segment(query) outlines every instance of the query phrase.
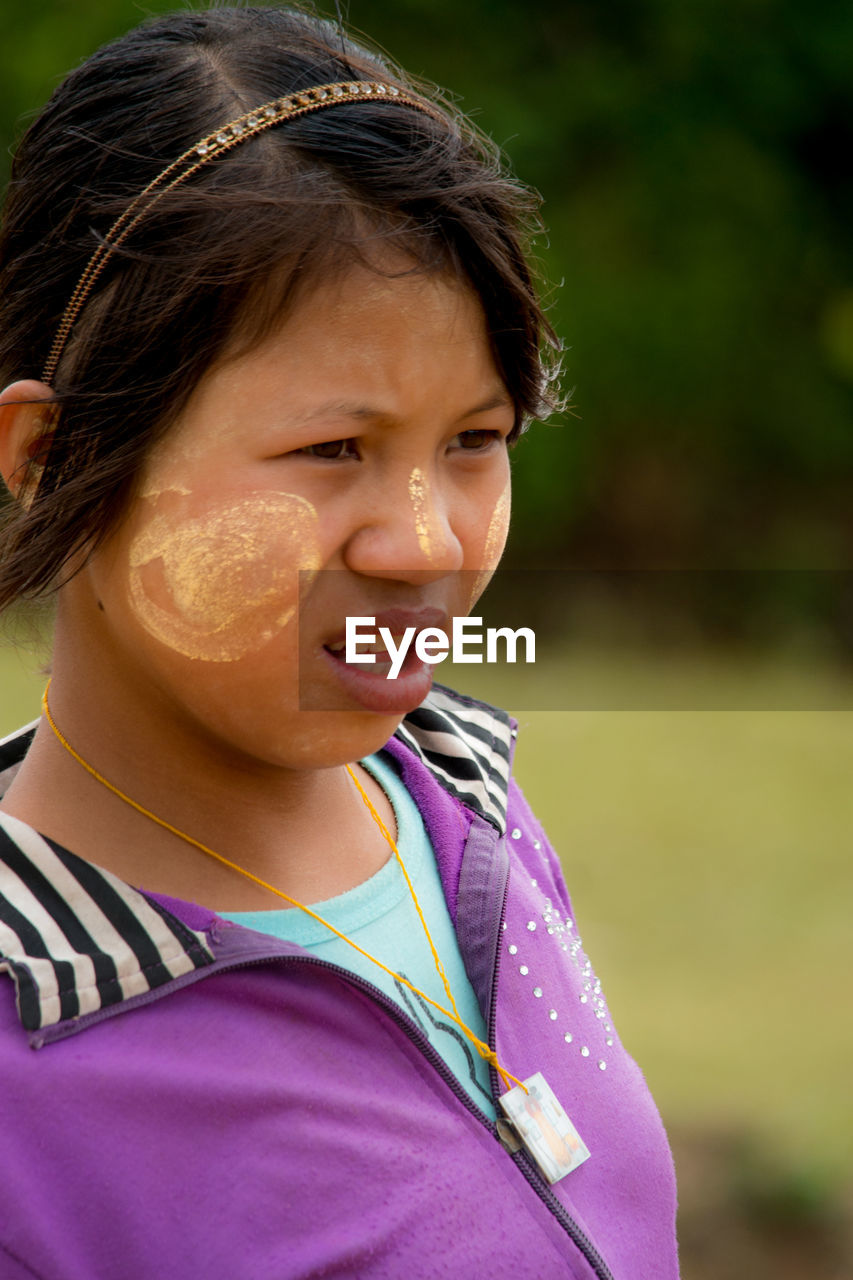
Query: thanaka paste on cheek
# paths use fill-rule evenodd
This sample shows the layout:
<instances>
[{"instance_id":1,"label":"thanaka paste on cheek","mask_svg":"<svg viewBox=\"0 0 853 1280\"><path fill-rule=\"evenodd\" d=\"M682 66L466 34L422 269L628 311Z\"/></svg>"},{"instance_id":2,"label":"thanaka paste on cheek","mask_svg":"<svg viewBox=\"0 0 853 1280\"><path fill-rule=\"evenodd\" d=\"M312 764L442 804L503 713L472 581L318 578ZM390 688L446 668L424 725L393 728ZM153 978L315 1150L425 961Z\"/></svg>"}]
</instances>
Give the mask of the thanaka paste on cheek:
<instances>
[{"instance_id":1,"label":"thanaka paste on cheek","mask_svg":"<svg viewBox=\"0 0 853 1280\"><path fill-rule=\"evenodd\" d=\"M508 481L495 506L490 519L486 534L482 559L482 568L475 577L471 607L486 588L499 562L505 546L509 528L511 499L511 485Z\"/></svg>"},{"instance_id":2,"label":"thanaka paste on cheek","mask_svg":"<svg viewBox=\"0 0 853 1280\"><path fill-rule=\"evenodd\" d=\"M232 504L208 508L203 515L182 519L155 513L134 540L129 551L129 595L132 608L143 627L161 643L190 659L212 662L233 662L266 644L286 627L295 616L300 588L308 585L320 566L316 511L308 501L298 495L265 493L248 496Z\"/></svg>"},{"instance_id":3,"label":"thanaka paste on cheek","mask_svg":"<svg viewBox=\"0 0 853 1280\"><path fill-rule=\"evenodd\" d=\"M174 493L185 497L191 495L191 490L181 484L176 480L165 480L157 483L149 482L141 489L139 496L144 499L155 500L165 493Z\"/></svg>"},{"instance_id":4,"label":"thanaka paste on cheek","mask_svg":"<svg viewBox=\"0 0 853 1280\"><path fill-rule=\"evenodd\" d=\"M176 428L162 441L156 444L139 495L143 499L156 500L164 494L176 494L183 497L191 496L192 490L186 484L187 477L193 475L200 461L210 456L212 450L238 433L232 420L228 417L222 418L217 415L206 420L203 436L199 439L185 426Z\"/></svg>"},{"instance_id":5,"label":"thanaka paste on cheek","mask_svg":"<svg viewBox=\"0 0 853 1280\"><path fill-rule=\"evenodd\" d=\"M431 507L429 483L423 471L415 466L410 475L408 484L409 494L415 517L415 528L418 541L422 553L431 563L444 547L444 539L442 531L436 528Z\"/></svg>"}]
</instances>

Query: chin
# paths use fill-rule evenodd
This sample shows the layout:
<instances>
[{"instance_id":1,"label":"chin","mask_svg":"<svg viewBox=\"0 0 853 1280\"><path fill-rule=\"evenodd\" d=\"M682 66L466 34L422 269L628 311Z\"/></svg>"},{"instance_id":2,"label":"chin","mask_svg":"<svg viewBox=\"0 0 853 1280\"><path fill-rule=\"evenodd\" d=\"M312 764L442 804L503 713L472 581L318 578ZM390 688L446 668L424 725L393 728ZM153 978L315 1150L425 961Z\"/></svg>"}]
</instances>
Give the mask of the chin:
<instances>
[{"instance_id":1,"label":"chin","mask_svg":"<svg viewBox=\"0 0 853 1280\"><path fill-rule=\"evenodd\" d=\"M393 735L403 718L402 714L382 715L359 710L345 711L327 711L319 710L298 712L298 726L291 724L287 733L279 738L269 754L270 762L285 768L311 770L337 767L361 759L379 750Z\"/></svg>"}]
</instances>

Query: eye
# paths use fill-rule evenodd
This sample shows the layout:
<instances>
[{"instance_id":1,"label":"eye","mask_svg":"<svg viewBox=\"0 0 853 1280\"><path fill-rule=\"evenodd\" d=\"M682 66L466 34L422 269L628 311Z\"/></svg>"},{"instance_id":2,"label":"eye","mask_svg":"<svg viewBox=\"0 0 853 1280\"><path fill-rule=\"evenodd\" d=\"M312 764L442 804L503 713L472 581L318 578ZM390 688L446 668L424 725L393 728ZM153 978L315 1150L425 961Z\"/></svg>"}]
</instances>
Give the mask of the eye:
<instances>
[{"instance_id":1,"label":"eye","mask_svg":"<svg viewBox=\"0 0 853 1280\"><path fill-rule=\"evenodd\" d=\"M350 438L323 442L303 447L298 452L304 455L318 458L336 460L344 458L358 458L355 439Z\"/></svg>"},{"instance_id":2,"label":"eye","mask_svg":"<svg viewBox=\"0 0 853 1280\"><path fill-rule=\"evenodd\" d=\"M470 429L459 433L454 438L455 445L465 451L482 451L503 439L501 432L496 430L476 429Z\"/></svg>"}]
</instances>

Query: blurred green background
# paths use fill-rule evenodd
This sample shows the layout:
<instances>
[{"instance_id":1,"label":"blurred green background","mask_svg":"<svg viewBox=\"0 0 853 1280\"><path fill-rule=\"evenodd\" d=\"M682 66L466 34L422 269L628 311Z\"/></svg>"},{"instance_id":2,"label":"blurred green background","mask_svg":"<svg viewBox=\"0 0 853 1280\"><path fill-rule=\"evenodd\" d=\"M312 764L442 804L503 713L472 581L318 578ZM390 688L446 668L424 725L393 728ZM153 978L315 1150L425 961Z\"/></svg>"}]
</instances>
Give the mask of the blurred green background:
<instances>
[{"instance_id":1,"label":"blurred green background","mask_svg":"<svg viewBox=\"0 0 853 1280\"><path fill-rule=\"evenodd\" d=\"M853 8L843 0L548 0L526 5L497 0L350 0L347 17L413 72L446 86L507 151L516 174L542 192L548 235L537 243L577 415L534 428L514 456L515 518L508 559L517 566L847 571L853 559L853 254L848 231L853 221ZM683 709L528 713L512 672L498 694L522 719L517 772L562 854L584 937L628 1045L642 1063L673 1135L681 1183L685 1280L839 1280L853 1275L851 940L853 793L849 780L853 727L849 711L753 709L789 705L792 681L807 707L850 706L851 594L815 629L801 575L793 575L771 653L749 649L749 622L720 650L699 620L665 655L609 615L605 638L591 625L566 641L558 629L537 668L537 707L570 674L591 688L630 684L649 693L638 704ZM173 4L102 0L4 1L0 70L0 177L5 178L9 147L62 74L99 43ZM37 658L0 652L0 735L37 712ZM692 691L709 687L737 690L726 711L696 711Z\"/></svg>"}]
</instances>

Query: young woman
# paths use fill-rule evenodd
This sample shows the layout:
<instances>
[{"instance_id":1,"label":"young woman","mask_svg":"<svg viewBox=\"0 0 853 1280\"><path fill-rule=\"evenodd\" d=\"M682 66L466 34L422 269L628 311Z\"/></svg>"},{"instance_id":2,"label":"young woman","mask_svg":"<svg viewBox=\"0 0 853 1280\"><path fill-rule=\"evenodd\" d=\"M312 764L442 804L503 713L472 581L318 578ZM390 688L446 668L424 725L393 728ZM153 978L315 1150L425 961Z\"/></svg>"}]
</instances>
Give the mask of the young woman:
<instances>
[{"instance_id":1,"label":"young woman","mask_svg":"<svg viewBox=\"0 0 853 1280\"><path fill-rule=\"evenodd\" d=\"M0 1276L17 1278L514 1276L664 1280L676 1276L673 1172L664 1133L639 1071L621 1046L578 934L558 861L509 775L515 729L506 714L431 684L431 667L410 651L397 680L386 678L397 639L468 613L503 550L509 503L508 447L529 419L548 409L547 329L520 247L531 203L469 126L380 60L311 16L281 9L225 8L160 18L107 47L69 76L21 142L5 210L0 258L0 468L9 490L0 566L0 601L56 595L55 651L42 720L0 746L0 1060L4 1187L0 1208ZM346 618L370 617L387 635L364 666L346 661Z\"/></svg>"}]
</instances>

